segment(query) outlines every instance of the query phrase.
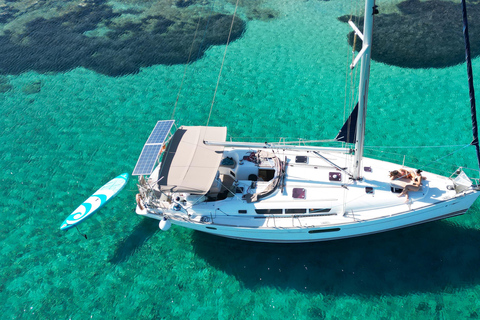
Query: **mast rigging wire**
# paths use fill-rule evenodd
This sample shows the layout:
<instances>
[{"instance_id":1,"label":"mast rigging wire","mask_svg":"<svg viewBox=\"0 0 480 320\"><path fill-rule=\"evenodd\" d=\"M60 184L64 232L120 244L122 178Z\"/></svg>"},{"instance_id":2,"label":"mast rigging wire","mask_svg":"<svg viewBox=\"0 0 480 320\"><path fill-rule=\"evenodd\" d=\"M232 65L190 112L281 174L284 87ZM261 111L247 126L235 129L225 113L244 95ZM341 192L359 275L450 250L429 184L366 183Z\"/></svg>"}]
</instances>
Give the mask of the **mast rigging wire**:
<instances>
[{"instance_id":1,"label":"mast rigging wire","mask_svg":"<svg viewBox=\"0 0 480 320\"><path fill-rule=\"evenodd\" d=\"M201 19L201 16L199 15L196 28L190 49L190 50L187 62L184 69L184 75L183 75L181 84L179 89L174 107L172 114L171 119L174 120L174 117L180 95L184 82L186 75L187 70L190 63L191 58L195 42L198 32ZM203 47L205 41L208 28L215 4L215 1L213 1L205 28L205 29L202 40L198 48L196 60L198 60Z\"/></svg>"},{"instance_id":2,"label":"mast rigging wire","mask_svg":"<svg viewBox=\"0 0 480 320\"><path fill-rule=\"evenodd\" d=\"M181 84L178 91L173 111L170 119L174 121L174 117L180 95L186 76L187 69L189 65L193 49L194 44L196 39L199 26L201 18L201 16L199 16L199 17L194 35L194 37L191 46L187 62L184 69L184 73L182 79Z\"/></svg>"},{"instance_id":3,"label":"mast rigging wire","mask_svg":"<svg viewBox=\"0 0 480 320\"><path fill-rule=\"evenodd\" d=\"M227 51L230 40L232 30L238 6L239 0L236 1L235 9L233 15L231 24L227 41L223 57L221 66L217 80L217 82L212 101L210 108L209 114L206 126L208 126L211 116L216 95L218 89L222 71L223 69L224 64Z\"/></svg>"}]
</instances>

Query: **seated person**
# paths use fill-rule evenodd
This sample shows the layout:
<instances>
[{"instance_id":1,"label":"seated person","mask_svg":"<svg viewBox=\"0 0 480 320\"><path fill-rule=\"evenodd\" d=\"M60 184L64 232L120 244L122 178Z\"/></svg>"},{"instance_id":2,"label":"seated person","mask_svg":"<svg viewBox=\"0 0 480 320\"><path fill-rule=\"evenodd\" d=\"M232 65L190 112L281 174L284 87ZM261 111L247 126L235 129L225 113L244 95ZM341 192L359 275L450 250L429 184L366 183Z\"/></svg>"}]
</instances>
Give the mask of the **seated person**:
<instances>
[{"instance_id":1,"label":"seated person","mask_svg":"<svg viewBox=\"0 0 480 320\"><path fill-rule=\"evenodd\" d=\"M402 192L397 196L400 197L404 195L406 196L406 202L408 202L409 198L408 192L411 191L418 191L420 188L423 180L427 179L421 175L422 170L418 169L417 171L416 169L415 175L412 180L412 183L407 184Z\"/></svg>"}]
</instances>

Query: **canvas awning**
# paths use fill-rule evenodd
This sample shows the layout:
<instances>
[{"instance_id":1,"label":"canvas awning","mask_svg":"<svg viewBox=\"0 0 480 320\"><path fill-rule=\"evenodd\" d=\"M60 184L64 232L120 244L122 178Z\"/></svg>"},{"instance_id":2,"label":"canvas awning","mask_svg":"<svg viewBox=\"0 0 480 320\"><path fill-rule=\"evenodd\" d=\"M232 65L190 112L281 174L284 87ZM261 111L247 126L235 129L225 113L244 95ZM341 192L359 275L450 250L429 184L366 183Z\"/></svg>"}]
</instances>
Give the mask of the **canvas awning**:
<instances>
[{"instance_id":1,"label":"canvas awning","mask_svg":"<svg viewBox=\"0 0 480 320\"><path fill-rule=\"evenodd\" d=\"M204 145L203 140L225 142L227 129L226 127L212 127L196 126L190 127L182 126L176 131L167 147L165 151L160 169L158 187L163 191L203 194L209 190L216 176L222 158L224 147L220 146Z\"/></svg>"}]
</instances>

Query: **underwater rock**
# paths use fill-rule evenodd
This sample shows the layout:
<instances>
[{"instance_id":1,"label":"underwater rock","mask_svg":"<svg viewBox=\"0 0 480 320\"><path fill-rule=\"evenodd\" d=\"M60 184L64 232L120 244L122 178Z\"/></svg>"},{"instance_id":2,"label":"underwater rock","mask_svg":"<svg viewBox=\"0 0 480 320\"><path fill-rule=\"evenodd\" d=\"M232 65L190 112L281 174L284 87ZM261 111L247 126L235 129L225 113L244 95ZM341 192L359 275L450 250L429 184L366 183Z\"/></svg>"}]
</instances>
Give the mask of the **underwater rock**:
<instances>
[{"instance_id":1,"label":"underwater rock","mask_svg":"<svg viewBox=\"0 0 480 320\"><path fill-rule=\"evenodd\" d=\"M12 85L7 83L8 84L0 84L0 93L5 93L13 89L13 86Z\"/></svg>"},{"instance_id":2,"label":"underwater rock","mask_svg":"<svg viewBox=\"0 0 480 320\"><path fill-rule=\"evenodd\" d=\"M375 16L375 23L372 44L372 59L391 65L409 68L442 68L455 65L464 62L465 58L461 4L452 2L436 0L421 1L417 0L407 0L396 5L401 13L379 14ZM472 58L480 55L480 4L468 4L467 7ZM354 34L353 30L348 36L349 45L353 45ZM356 51L361 49L361 41L357 36L356 45ZM363 16L356 25L363 30ZM343 22L347 22L349 17L343 16L338 19ZM352 20L359 19L353 16Z\"/></svg>"},{"instance_id":3,"label":"underwater rock","mask_svg":"<svg viewBox=\"0 0 480 320\"><path fill-rule=\"evenodd\" d=\"M177 0L175 4L177 7L181 8L190 6L194 4L196 2L193 0Z\"/></svg>"},{"instance_id":4,"label":"underwater rock","mask_svg":"<svg viewBox=\"0 0 480 320\"><path fill-rule=\"evenodd\" d=\"M4 93L9 91L13 89L13 87L9 82L8 78L4 76L0 76L0 93Z\"/></svg>"},{"instance_id":5,"label":"underwater rock","mask_svg":"<svg viewBox=\"0 0 480 320\"><path fill-rule=\"evenodd\" d=\"M14 17L17 12L19 12L19 10L11 7L4 4L3 4L1 5L0 6L0 23L3 24L10 22Z\"/></svg>"},{"instance_id":6,"label":"underwater rock","mask_svg":"<svg viewBox=\"0 0 480 320\"><path fill-rule=\"evenodd\" d=\"M259 9L255 8L253 9L248 11L247 14L247 18L250 20L257 20L266 21L270 20L275 19L280 15L277 11L270 9Z\"/></svg>"},{"instance_id":7,"label":"underwater rock","mask_svg":"<svg viewBox=\"0 0 480 320\"><path fill-rule=\"evenodd\" d=\"M201 58L210 45L226 44L233 15L214 13L210 16L192 18L196 21L175 20L159 15L153 15L137 20L128 20L119 12L114 12L111 6L107 5L104 0L85 0L79 5L75 6L68 12L56 17L48 18L37 18L25 24L25 31L19 30L14 34L7 29L0 38L0 74L18 74L31 70L39 72L63 72L81 66L109 76L120 76L139 72L140 68L158 64L172 65L188 62L191 48L193 48L191 61ZM240 38L245 29L245 22L236 16L233 26L230 41ZM202 37L195 37L197 22L202 33ZM94 32L99 30L107 30L102 32Z\"/></svg>"},{"instance_id":8,"label":"underwater rock","mask_svg":"<svg viewBox=\"0 0 480 320\"><path fill-rule=\"evenodd\" d=\"M41 92L42 82L41 80L38 80L26 85L22 88L22 92L26 94L35 94Z\"/></svg>"},{"instance_id":9,"label":"underwater rock","mask_svg":"<svg viewBox=\"0 0 480 320\"><path fill-rule=\"evenodd\" d=\"M130 9L122 10L121 13L124 14L130 14L134 15L139 14L143 12L142 10L138 9L128 8Z\"/></svg>"}]
</instances>

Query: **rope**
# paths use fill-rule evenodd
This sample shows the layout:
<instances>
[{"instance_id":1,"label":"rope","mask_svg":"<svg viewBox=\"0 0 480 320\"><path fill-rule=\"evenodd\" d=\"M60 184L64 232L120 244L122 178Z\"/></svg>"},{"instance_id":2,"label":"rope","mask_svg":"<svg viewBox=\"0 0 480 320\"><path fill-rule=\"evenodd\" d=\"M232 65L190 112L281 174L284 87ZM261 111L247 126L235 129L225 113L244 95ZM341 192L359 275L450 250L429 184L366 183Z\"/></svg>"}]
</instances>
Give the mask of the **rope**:
<instances>
[{"instance_id":1,"label":"rope","mask_svg":"<svg viewBox=\"0 0 480 320\"><path fill-rule=\"evenodd\" d=\"M214 0L211 7L210 12L206 25L202 41L198 49L197 54L197 60L199 59L201 54L202 50L206 37L208 28L213 11L214 13L215 0Z\"/></svg>"},{"instance_id":2,"label":"rope","mask_svg":"<svg viewBox=\"0 0 480 320\"><path fill-rule=\"evenodd\" d=\"M189 65L193 49L194 45L196 39L201 17L199 17L194 35L194 36L190 50L187 62L186 66L185 64L184 72L181 83L176 99L173 111L171 117L172 120L174 120L174 117L180 95L186 76L187 69Z\"/></svg>"},{"instance_id":3,"label":"rope","mask_svg":"<svg viewBox=\"0 0 480 320\"><path fill-rule=\"evenodd\" d=\"M236 1L235 9L233 15L231 24L227 41L223 57L221 66L217 80L217 82L212 101L209 113L209 115L206 126L207 125L208 126L213 108L214 103L220 80L224 64L227 51L230 40L231 34L233 27L234 21L236 14L238 6L239 0Z\"/></svg>"},{"instance_id":4,"label":"rope","mask_svg":"<svg viewBox=\"0 0 480 320\"><path fill-rule=\"evenodd\" d=\"M185 66L184 73L181 84L179 89L174 107L172 114L171 119L174 119L174 117L180 95L184 82L186 75L187 69L190 63L191 58L195 41L197 36L200 23L201 19L201 15L199 17L193 39L188 58L187 63ZM202 40L199 46L197 53L196 60L198 60L202 51L203 46L205 41L208 28L210 20L212 16L213 10L214 12L215 1L213 1L212 4L209 15L206 25Z\"/></svg>"}]
</instances>

